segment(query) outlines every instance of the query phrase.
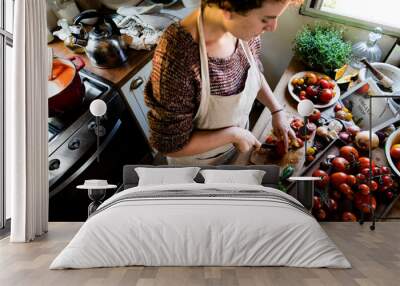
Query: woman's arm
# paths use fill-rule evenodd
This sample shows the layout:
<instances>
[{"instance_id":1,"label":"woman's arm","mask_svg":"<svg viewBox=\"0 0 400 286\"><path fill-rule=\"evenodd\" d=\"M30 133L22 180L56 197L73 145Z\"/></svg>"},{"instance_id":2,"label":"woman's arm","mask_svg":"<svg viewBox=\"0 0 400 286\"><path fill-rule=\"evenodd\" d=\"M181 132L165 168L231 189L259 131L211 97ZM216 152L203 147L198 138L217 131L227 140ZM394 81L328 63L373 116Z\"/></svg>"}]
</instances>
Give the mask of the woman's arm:
<instances>
[{"instance_id":1,"label":"woman's arm","mask_svg":"<svg viewBox=\"0 0 400 286\"><path fill-rule=\"evenodd\" d=\"M237 149L241 152L246 152L253 148L253 146L256 150L261 147L261 143L257 140L251 132L245 129L238 127L229 127L217 130L209 131L194 131L191 136L189 141L183 148L178 151L165 154L170 157L176 157L189 156L199 154L219 147L231 143L233 143Z\"/></svg>"}]
</instances>

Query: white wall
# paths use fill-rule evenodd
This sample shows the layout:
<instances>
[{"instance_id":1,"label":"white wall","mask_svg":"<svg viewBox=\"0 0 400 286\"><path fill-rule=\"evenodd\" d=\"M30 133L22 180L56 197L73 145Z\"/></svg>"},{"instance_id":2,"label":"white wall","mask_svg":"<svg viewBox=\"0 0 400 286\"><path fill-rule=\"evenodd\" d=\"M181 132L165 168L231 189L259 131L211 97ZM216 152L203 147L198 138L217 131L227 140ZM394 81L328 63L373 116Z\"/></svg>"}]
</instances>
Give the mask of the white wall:
<instances>
[{"instance_id":1,"label":"white wall","mask_svg":"<svg viewBox=\"0 0 400 286\"><path fill-rule=\"evenodd\" d=\"M320 19L299 15L299 7L291 7L278 19L278 27L276 31L272 33L265 33L262 37L262 53L261 60L264 66L264 73L273 90L282 75L293 55L292 48L293 44L292 43L298 30L300 30L302 26ZM369 31L359 29L352 27L346 27L344 38L354 43L367 38ZM382 49L384 58L395 42L395 38L384 36L379 42L379 44Z\"/></svg>"}]
</instances>

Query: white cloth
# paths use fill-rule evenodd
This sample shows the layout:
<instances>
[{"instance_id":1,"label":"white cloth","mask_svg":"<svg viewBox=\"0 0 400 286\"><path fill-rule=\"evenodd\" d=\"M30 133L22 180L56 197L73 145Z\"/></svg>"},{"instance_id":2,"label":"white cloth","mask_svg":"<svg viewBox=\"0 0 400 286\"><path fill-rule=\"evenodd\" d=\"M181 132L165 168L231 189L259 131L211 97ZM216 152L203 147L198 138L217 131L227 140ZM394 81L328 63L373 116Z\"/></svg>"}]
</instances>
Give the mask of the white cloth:
<instances>
[{"instance_id":1,"label":"white cloth","mask_svg":"<svg viewBox=\"0 0 400 286\"><path fill-rule=\"evenodd\" d=\"M108 208L88 219L65 249L61 252L51 264L49 269L104 267L112 267L134 265L157 266L280 266L350 268L350 264L313 217L286 202L298 202L292 197L278 190L261 186L230 184L180 184L176 185L138 187L129 189L115 195L101 205L99 209L111 204ZM214 188L218 191L265 191L272 199L244 197L180 197L126 200L113 204L118 198L134 193L145 193L149 191L185 190L197 193Z\"/></svg>"},{"instance_id":2,"label":"white cloth","mask_svg":"<svg viewBox=\"0 0 400 286\"><path fill-rule=\"evenodd\" d=\"M244 50L246 57L250 64L245 85L243 91L235 95L227 96L215 96L211 95L208 59L203 28L202 17L201 12L198 18L199 43L201 70L201 96L200 105L194 119L194 125L196 130L212 130L234 126L246 128L250 112L255 99L262 86L262 76L254 57L247 43L239 39L239 44ZM200 154L183 157L167 157L168 164L173 165L217 165L226 163L235 153L235 149L233 144L228 144Z\"/></svg>"},{"instance_id":3,"label":"white cloth","mask_svg":"<svg viewBox=\"0 0 400 286\"><path fill-rule=\"evenodd\" d=\"M12 93L6 96L6 138L5 147L7 151L5 156L6 168L6 188L11 191L11 242L27 242L48 231L48 133L47 118L48 112L47 77L48 73L47 52L46 0L21 0L15 2L13 56Z\"/></svg>"}]
</instances>

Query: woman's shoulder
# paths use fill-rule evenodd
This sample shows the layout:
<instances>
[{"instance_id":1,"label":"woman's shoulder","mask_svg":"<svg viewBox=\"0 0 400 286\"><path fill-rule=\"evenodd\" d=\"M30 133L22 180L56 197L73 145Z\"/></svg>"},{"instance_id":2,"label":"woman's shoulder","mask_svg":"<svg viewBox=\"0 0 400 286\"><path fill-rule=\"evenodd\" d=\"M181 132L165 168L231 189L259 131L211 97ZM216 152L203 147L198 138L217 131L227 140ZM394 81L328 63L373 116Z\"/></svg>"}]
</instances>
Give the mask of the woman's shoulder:
<instances>
[{"instance_id":1,"label":"woman's shoulder","mask_svg":"<svg viewBox=\"0 0 400 286\"><path fill-rule=\"evenodd\" d=\"M170 56L186 54L191 54L198 50L197 43L195 43L190 33L183 28L179 22L177 22L170 25L164 32L160 38L156 50L156 54Z\"/></svg>"}]
</instances>

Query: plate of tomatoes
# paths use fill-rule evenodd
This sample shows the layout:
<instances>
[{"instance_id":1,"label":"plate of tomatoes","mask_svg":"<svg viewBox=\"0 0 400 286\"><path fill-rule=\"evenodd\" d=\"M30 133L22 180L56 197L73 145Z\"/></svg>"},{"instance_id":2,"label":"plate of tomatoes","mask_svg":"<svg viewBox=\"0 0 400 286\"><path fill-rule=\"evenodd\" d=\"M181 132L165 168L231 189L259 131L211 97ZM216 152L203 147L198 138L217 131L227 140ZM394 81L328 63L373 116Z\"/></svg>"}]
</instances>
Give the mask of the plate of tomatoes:
<instances>
[{"instance_id":1,"label":"plate of tomatoes","mask_svg":"<svg viewBox=\"0 0 400 286\"><path fill-rule=\"evenodd\" d=\"M340 96L340 90L338 86L335 81L328 76L324 74L316 72L307 71L303 71L295 74L288 83L288 88L289 92L294 99L299 102L302 100L307 99L311 100L314 104L315 108L325 108L331 106L337 102Z\"/></svg>"}]
</instances>

